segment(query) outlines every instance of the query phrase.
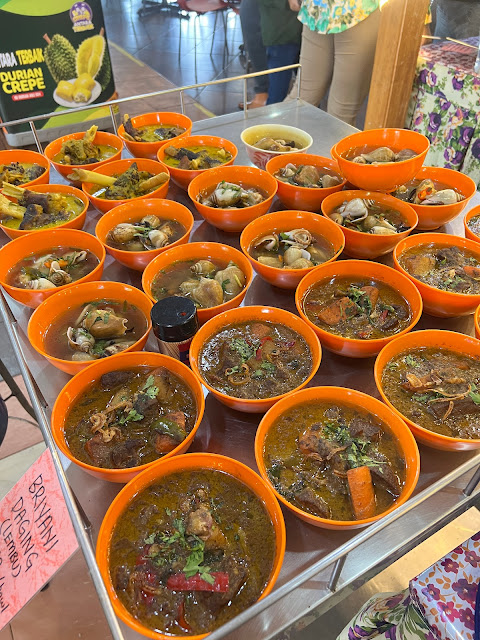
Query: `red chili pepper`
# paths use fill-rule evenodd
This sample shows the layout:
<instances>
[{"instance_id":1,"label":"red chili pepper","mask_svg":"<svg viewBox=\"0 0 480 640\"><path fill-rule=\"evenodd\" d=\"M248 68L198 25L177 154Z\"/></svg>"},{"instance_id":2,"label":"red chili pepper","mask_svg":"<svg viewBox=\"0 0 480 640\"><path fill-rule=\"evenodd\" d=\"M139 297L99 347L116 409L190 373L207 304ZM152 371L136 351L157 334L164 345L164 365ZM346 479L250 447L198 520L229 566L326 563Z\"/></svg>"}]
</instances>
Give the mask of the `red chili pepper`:
<instances>
[{"instance_id":1,"label":"red chili pepper","mask_svg":"<svg viewBox=\"0 0 480 640\"><path fill-rule=\"evenodd\" d=\"M388 314L388 310L386 309L381 313L380 317L382 321L385 320Z\"/></svg>"},{"instance_id":2,"label":"red chili pepper","mask_svg":"<svg viewBox=\"0 0 480 640\"><path fill-rule=\"evenodd\" d=\"M209 591L219 593L224 593L228 591L229 587L229 577L227 573L221 572L213 572L210 574L214 579L213 585L211 584L200 577L200 573L188 578L186 577L184 573L180 573L170 576L167 581L167 586L170 590L177 591Z\"/></svg>"},{"instance_id":3,"label":"red chili pepper","mask_svg":"<svg viewBox=\"0 0 480 640\"><path fill-rule=\"evenodd\" d=\"M148 563L149 559L148 556L151 545L149 544L148 544L143 547L142 553L137 556L136 562L136 566L144 565Z\"/></svg>"},{"instance_id":4,"label":"red chili pepper","mask_svg":"<svg viewBox=\"0 0 480 640\"><path fill-rule=\"evenodd\" d=\"M272 341L272 338L268 336L264 337L260 340L260 345L256 352L256 356L255 356L257 360L261 360L262 358L262 353L264 344L268 341Z\"/></svg>"},{"instance_id":5,"label":"red chili pepper","mask_svg":"<svg viewBox=\"0 0 480 640\"><path fill-rule=\"evenodd\" d=\"M188 632L192 631L191 627L186 621L184 615L185 617L185 605L183 600L179 605L178 610L177 621L180 627L184 630Z\"/></svg>"}]
</instances>

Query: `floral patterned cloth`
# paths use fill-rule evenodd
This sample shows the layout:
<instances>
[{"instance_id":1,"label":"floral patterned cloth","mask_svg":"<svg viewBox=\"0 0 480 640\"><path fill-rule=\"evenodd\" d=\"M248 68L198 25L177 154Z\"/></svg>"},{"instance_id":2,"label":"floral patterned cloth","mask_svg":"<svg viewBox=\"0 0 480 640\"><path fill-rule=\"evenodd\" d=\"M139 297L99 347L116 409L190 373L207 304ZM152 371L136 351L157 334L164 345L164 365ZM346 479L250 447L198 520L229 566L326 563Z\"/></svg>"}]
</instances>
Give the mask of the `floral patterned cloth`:
<instances>
[{"instance_id":1,"label":"floral patterned cloth","mask_svg":"<svg viewBox=\"0 0 480 640\"><path fill-rule=\"evenodd\" d=\"M424 163L433 166L443 166L461 171L471 177L480 185L480 76L476 75L473 70L477 51L446 41L425 46L420 50L414 87L407 114L406 128L421 132L429 138L432 145ZM478 38L470 38L467 42L478 44Z\"/></svg>"},{"instance_id":2,"label":"floral patterned cloth","mask_svg":"<svg viewBox=\"0 0 480 640\"><path fill-rule=\"evenodd\" d=\"M379 7L379 0L302 0L301 8L297 18L311 30L319 33L326 34L338 33L344 31L357 24L366 18Z\"/></svg>"}]
</instances>

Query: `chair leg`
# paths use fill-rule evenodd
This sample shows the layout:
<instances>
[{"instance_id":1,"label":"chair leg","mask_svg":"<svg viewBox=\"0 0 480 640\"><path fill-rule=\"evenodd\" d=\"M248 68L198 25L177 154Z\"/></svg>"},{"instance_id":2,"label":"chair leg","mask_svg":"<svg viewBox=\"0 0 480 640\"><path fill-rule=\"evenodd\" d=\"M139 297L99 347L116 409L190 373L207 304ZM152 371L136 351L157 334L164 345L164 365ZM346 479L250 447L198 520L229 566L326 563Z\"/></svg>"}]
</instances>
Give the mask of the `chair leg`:
<instances>
[{"instance_id":1,"label":"chair leg","mask_svg":"<svg viewBox=\"0 0 480 640\"><path fill-rule=\"evenodd\" d=\"M199 17L199 14L195 14L194 21L194 63L195 79L195 83L198 83L197 66L197 21Z\"/></svg>"},{"instance_id":2,"label":"chair leg","mask_svg":"<svg viewBox=\"0 0 480 640\"><path fill-rule=\"evenodd\" d=\"M214 44L214 42L216 30L218 19L218 9L215 13L214 29L213 30L211 46L210 52L210 56L212 56Z\"/></svg>"},{"instance_id":3,"label":"chair leg","mask_svg":"<svg viewBox=\"0 0 480 640\"><path fill-rule=\"evenodd\" d=\"M227 25L226 14L226 10L222 10L222 19L224 30L224 45L227 56L229 56L228 39Z\"/></svg>"}]
</instances>

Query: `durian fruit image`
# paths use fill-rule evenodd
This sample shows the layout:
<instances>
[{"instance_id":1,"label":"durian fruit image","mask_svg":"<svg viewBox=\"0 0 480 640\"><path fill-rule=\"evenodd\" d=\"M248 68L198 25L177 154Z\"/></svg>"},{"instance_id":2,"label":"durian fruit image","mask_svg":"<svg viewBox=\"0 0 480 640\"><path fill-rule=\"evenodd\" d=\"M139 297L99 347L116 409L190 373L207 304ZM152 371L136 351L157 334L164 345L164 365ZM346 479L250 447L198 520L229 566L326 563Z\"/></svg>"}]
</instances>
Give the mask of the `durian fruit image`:
<instances>
[{"instance_id":1,"label":"durian fruit image","mask_svg":"<svg viewBox=\"0 0 480 640\"><path fill-rule=\"evenodd\" d=\"M76 102L87 102L90 100L93 87L95 86L95 80L87 73L82 73L75 81L73 87L73 100Z\"/></svg>"},{"instance_id":2,"label":"durian fruit image","mask_svg":"<svg viewBox=\"0 0 480 640\"><path fill-rule=\"evenodd\" d=\"M60 34L56 34L50 39L47 34L43 36L46 41L47 45L44 50L44 57L48 68L54 80L58 83L64 80L69 80L77 76L76 69L76 55L74 47L65 37Z\"/></svg>"},{"instance_id":3,"label":"durian fruit image","mask_svg":"<svg viewBox=\"0 0 480 640\"><path fill-rule=\"evenodd\" d=\"M100 34L92 36L86 39L79 45L76 56L76 76L79 77L83 74L87 74L91 77L95 79L100 83L102 90L106 88L111 78L111 66L105 39L102 32Z\"/></svg>"},{"instance_id":4,"label":"durian fruit image","mask_svg":"<svg viewBox=\"0 0 480 640\"><path fill-rule=\"evenodd\" d=\"M67 101L71 102L74 98L74 85L68 81L62 80L58 84L56 90L57 95L61 98Z\"/></svg>"}]
</instances>

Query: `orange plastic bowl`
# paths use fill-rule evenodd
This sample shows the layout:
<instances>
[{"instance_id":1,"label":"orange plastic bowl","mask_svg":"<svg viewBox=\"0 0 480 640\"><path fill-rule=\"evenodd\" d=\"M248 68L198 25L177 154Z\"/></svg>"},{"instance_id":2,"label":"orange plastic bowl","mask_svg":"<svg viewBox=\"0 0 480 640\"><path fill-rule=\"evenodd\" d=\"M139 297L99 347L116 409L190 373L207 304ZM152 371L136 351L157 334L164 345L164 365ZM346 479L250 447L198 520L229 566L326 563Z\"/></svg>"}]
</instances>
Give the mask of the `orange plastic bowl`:
<instances>
[{"instance_id":1,"label":"orange plastic bowl","mask_svg":"<svg viewBox=\"0 0 480 640\"><path fill-rule=\"evenodd\" d=\"M321 361L321 346L313 330L292 313L275 307L247 306L229 310L217 315L201 327L193 339L190 348L189 356L192 369L202 382L205 387L221 402L230 408L247 413L263 413L271 407L282 398L307 385L316 373ZM218 391L206 382L199 367L199 357L204 344L214 335L228 325L250 321L263 321L281 324L288 327L303 337L309 347L312 357L312 370L307 379L297 387L284 394L264 399L243 399L230 396Z\"/></svg>"},{"instance_id":2,"label":"orange plastic bowl","mask_svg":"<svg viewBox=\"0 0 480 640\"><path fill-rule=\"evenodd\" d=\"M472 231L468 225L468 222L474 217L480 214L480 205L477 205L470 210L464 217L464 225L465 237L470 240L480 243L480 236L476 234Z\"/></svg>"},{"instance_id":3,"label":"orange plastic bowl","mask_svg":"<svg viewBox=\"0 0 480 640\"><path fill-rule=\"evenodd\" d=\"M345 239L345 253L351 257L363 259L373 259L391 252L396 245L410 234L417 225L418 221L417 215L410 205L387 194L364 191L351 190L335 193L327 197L321 205L323 214L328 218L333 211L343 203L357 198L372 199L381 204L388 206L397 211L403 216L409 228L403 232L392 235L376 235L362 232L341 226Z\"/></svg>"},{"instance_id":4,"label":"orange plastic bowl","mask_svg":"<svg viewBox=\"0 0 480 640\"><path fill-rule=\"evenodd\" d=\"M252 264L259 276L272 285L287 289L294 289L305 275L314 268L298 269L283 269L272 267L261 263L249 254L251 245L257 238L274 232L279 233L295 229L304 228L317 237L322 237L329 241L333 247L334 255L325 264L335 261L344 249L345 239L340 227L333 222L317 214L306 211L289 211L285 210L267 214L250 222L242 233L240 239L240 243L242 250Z\"/></svg>"},{"instance_id":5,"label":"orange plastic bowl","mask_svg":"<svg viewBox=\"0 0 480 640\"><path fill-rule=\"evenodd\" d=\"M476 242L457 236L439 233L425 233L412 236L401 241L394 249L393 258L396 269L410 279L415 285L422 297L425 312L431 315L439 317L455 317L474 313L480 302L480 295L469 295L446 291L427 285L408 273L400 264L401 255L410 248L433 243L443 246L453 246L473 252L477 260L480 260L480 248Z\"/></svg>"},{"instance_id":6,"label":"orange plastic bowl","mask_svg":"<svg viewBox=\"0 0 480 640\"><path fill-rule=\"evenodd\" d=\"M284 558L286 539L285 526L282 511L269 486L250 468L234 459L214 454L204 453L194 453L184 456L179 456L153 464L120 491L111 504L102 522L97 542L96 557L103 580L116 613L121 620L141 635L154 640L172 640L180 637L156 632L142 625L124 606L117 595L110 576L109 566L111 541L114 530L120 517L128 508L134 498L142 491L154 483L161 482L165 477L174 473L206 469L228 474L249 487L263 504L271 519L276 541L276 550L271 575L259 599L264 598L272 589L279 575ZM208 634L181 636L192 640L202 640Z\"/></svg>"},{"instance_id":7,"label":"orange plastic bowl","mask_svg":"<svg viewBox=\"0 0 480 640\"><path fill-rule=\"evenodd\" d=\"M128 202L137 202L142 199L161 198L165 198L168 192L170 177L165 182L153 191L149 193L135 198L119 200L108 200L96 197L91 194L98 190L97 186L90 183L82 183L83 190L97 210L101 213L106 213L116 206L124 204ZM135 162L140 171L147 171L155 175L164 172L169 174L169 171L161 164L153 160L142 158L134 158L132 159L125 159L107 163L101 166L96 172L109 176L119 175L124 172Z\"/></svg>"},{"instance_id":8,"label":"orange plastic bowl","mask_svg":"<svg viewBox=\"0 0 480 640\"><path fill-rule=\"evenodd\" d=\"M50 161L58 172L65 178L75 169L84 169L93 170L106 164L120 159L123 146L122 141L118 136L111 133L101 131L97 131L94 139L94 143L100 145L105 145L113 147L117 150L113 155L106 159L93 163L78 165L73 164L71 165L64 164L54 160L54 158L61 150L63 143L70 140L81 140L84 136L86 132L79 132L73 133L60 137L48 144L44 151L45 155Z\"/></svg>"},{"instance_id":9,"label":"orange plastic bowl","mask_svg":"<svg viewBox=\"0 0 480 640\"><path fill-rule=\"evenodd\" d=\"M329 195L342 190L346 184L346 180L342 178L338 165L334 160L316 155L303 153L296 153L293 157L283 154L275 157L268 161L265 170L277 180L278 187L277 192L277 196L286 208L314 212L319 211L322 201ZM325 188L314 188L292 185L279 179L275 175L279 170L288 164L293 164L297 167L301 165L313 165L325 173L333 174L339 177L342 182L336 186Z\"/></svg>"},{"instance_id":10,"label":"orange plastic bowl","mask_svg":"<svg viewBox=\"0 0 480 640\"><path fill-rule=\"evenodd\" d=\"M187 243L194 223L193 215L187 207L172 200L160 199L144 199L134 202L127 202L114 208L102 216L96 226L95 233L108 252L120 263L130 268L141 271L157 256L170 248ZM107 244L107 234L118 224L127 222L134 223L138 222L146 215L154 215L166 220L175 220L184 226L185 232L178 240L164 247L147 251L130 251L117 249Z\"/></svg>"},{"instance_id":11,"label":"orange plastic bowl","mask_svg":"<svg viewBox=\"0 0 480 640\"><path fill-rule=\"evenodd\" d=\"M415 179L422 180L429 179L443 184L447 188L454 189L464 196L463 200L457 203L448 205L425 205L410 203L409 204L417 214L419 220L417 230L433 230L453 220L465 207L476 191L476 184L470 177L455 170L439 167L422 167L417 175L415 175Z\"/></svg>"},{"instance_id":12,"label":"orange plastic bowl","mask_svg":"<svg viewBox=\"0 0 480 640\"><path fill-rule=\"evenodd\" d=\"M277 181L268 173L255 167L239 166L223 166L205 172L194 179L188 187L188 194L197 210L204 219L213 226L228 232L240 232L253 220L268 212L277 189ZM217 185L223 181L241 185L245 188L255 188L262 191L266 196L265 200L255 205L239 209L228 209L216 208L201 204L198 200L199 195L213 191Z\"/></svg>"},{"instance_id":13,"label":"orange plastic bowl","mask_svg":"<svg viewBox=\"0 0 480 640\"><path fill-rule=\"evenodd\" d=\"M237 147L230 141L221 137L205 135L192 136L182 137L171 140L169 145L178 148L182 147L186 148L204 145L214 147L223 148L232 155L231 159L219 166L224 167L233 164L238 152ZM168 169L174 182L182 189L187 190L190 183L195 177L211 170L212 169L188 170L171 166L165 163L165 145L158 150L157 155L158 161Z\"/></svg>"},{"instance_id":14,"label":"orange plastic bowl","mask_svg":"<svg viewBox=\"0 0 480 640\"><path fill-rule=\"evenodd\" d=\"M239 251L231 246L213 242L204 243L190 243L177 247L169 248L154 259L146 268L142 277L142 286L145 292L152 301L157 302L152 293L152 284L159 272L164 269L179 261L197 261L203 259L209 259L226 263L232 261L242 270L246 277L246 284L243 290L236 296L227 302L213 307L197 310L198 319L201 325L216 315L225 311L240 306L253 279L253 269L248 259Z\"/></svg>"},{"instance_id":15,"label":"orange plastic bowl","mask_svg":"<svg viewBox=\"0 0 480 640\"><path fill-rule=\"evenodd\" d=\"M262 477L270 486L278 499L298 517L312 525L323 528L342 530L360 528L378 520L393 511L408 500L412 494L418 481L420 466L420 457L417 445L409 429L398 415L378 400L367 394L354 390L342 387L330 386L313 387L290 394L281 400L270 409L262 419L258 427L255 440L255 455L258 468ZM386 511L371 518L353 521L328 519L308 513L292 504L274 488L268 477L264 460L265 439L275 423L282 415L293 408L306 403L321 403L330 402L367 412L382 422L395 438L405 460L406 470L406 479L400 496Z\"/></svg>"},{"instance_id":16,"label":"orange plastic bowl","mask_svg":"<svg viewBox=\"0 0 480 640\"><path fill-rule=\"evenodd\" d=\"M408 278L391 268L380 263L355 260L342 260L319 266L309 272L302 280L298 286L295 295L295 304L300 315L318 335L323 346L333 352L347 357L358 358L371 357L379 353L382 348L397 337L412 330L419 320L422 313L422 299L417 289ZM379 339L365 340L348 338L333 334L319 327L309 320L303 309L304 298L310 289L318 283L323 281L327 282L333 277L355 277L376 280L393 288L408 302L411 312L411 321L407 328L397 334Z\"/></svg>"},{"instance_id":17,"label":"orange plastic bowl","mask_svg":"<svg viewBox=\"0 0 480 640\"><path fill-rule=\"evenodd\" d=\"M378 355L374 368L374 375L377 388L384 402L399 416L403 419L417 440L423 444L438 449L452 451L458 451L475 449L480 447L480 439L467 439L455 438L436 433L413 422L396 409L386 396L382 384L382 377L384 369L393 358L406 351L417 348L445 348L455 352L474 357L480 357L480 341L475 338L457 332L432 329L412 332L399 337L386 345Z\"/></svg>"},{"instance_id":18,"label":"orange plastic bowl","mask_svg":"<svg viewBox=\"0 0 480 640\"><path fill-rule=\"evenodd\" d=\"M83 202L84 208L76 217L71 220L55 226L51 229L82 229L86 220L86 213L89 206L89 201L86 195L78 189L70 185L54 184L39 184L30 190L40 193L57 193L75 196ZM0 227L9 238L13 239L32 234L37 234L48 229L30 230L23 230L10 228L0 223Z\"/></svg>"},{"instance_id":19,"label":"orange plastic bowl","mask_svg":"<svg viewBox=\"0 0 480 640\"><path fill-rule=\"evenodd\" d=\"M28 324L28 338L33 348L54 366L70 375L74 375L100 361L73 361L60 359L51 355L46 351L45 340L45 335L57 318L72 308L76 308L95 300L107 299L124 301L140 309L147 321L147 327L143 335L131 346L124 351L140 351L145 346L151 326L150 311L152 307L152 303L144 293L135 287L118 282L101 281L72 285L46 299L33 313ZM101 361L110 360L111 356Z\"/></svg>"},{"instance_id":20,"label":"orange plastic bowl","mask_svg":"<svg viewBox=\"0 0 480 640\"><path fill-rule=\"evenodd\" d=\"M475 336L478 339L480 339L480 305L476 310L474 316Z\"/></svg>"},{"instance_id":21,"label":"orange plastic bowl","mask_svg":"<svg viewBox=\"0 0 480 640\"><path fill-rule=\"evenodd\" d=\"M73 377L61 390L54 405L51 420L52 434L60 451L73 462L95 477L112 482L126 483L148 467L163 465L164 461L188 450L198 429L204 413L204 399L202 387L197 379L186 365L175 359L162 354L150 352L130 352L115 355L105 359L99 360ZM193 429L177 447L157 461L126 469L106 469L87 464L75 458L68 446L65 439L65 424L70 408L106 373L120 369L132 369L142 367L148 367L153 368L164 367L184 381L192 392L195 399L197 410L197 418Z\"/></svg>"},{"instance_id":22,"label":"orange plastic bowl","mask_svg":"<svg viewBox=\"0 0 480 640\"><path fill-rule=\"evenodd\" d=\"M38 232L34 235L30 234L9 242L0 249L0 284L11 297L28 307L35 308L48 298L60 291L77 284L99 280L103 272L105 257L105 250L101 242L90 234L82 231L70 229L53 229ZM26 289L11 285L8 281L8 275L11 269L26 257L42 252L48 253L51 249L59 246L87 250L93 253L99 259L99 264L87 275L70 284L66 284L53 289L39 290Z\"/></svg>"},{"instance_id":23,"label":"orange plastic bowl","mask_svg":"<svg viewBox=\"0 0 480 640\"><path fill-rule=\"evenodd\" d=\"M29 188L35 185L45 184L49 183L50 164L47 158L43 155L34 151L20 149L16 150L10 149L12 150L0 150L0 165L7 165L14 162L33 164L37 164L45 169L44 173L37 178L29 182L19 185L23 188Z\"/></svg>"},{"instance_id":24,"label":"orange plastic bowl","mask_svg":"<svg viewBox=\"0 0 480 640\"><path fill-rule=\"evenodd\" d=\"M189 136L193 125L192 120L183 114L172 112L152 112L132 117L131 120L134 127L138 127L156 124L160 126L165 125L172 125L184 128L185 132L169 140L152 142L141 142L129 140L125 136L125 129L122 123L118 129L118 135L122 140L126 147L134 157L156 159L158 150L164 145L182 137Z\"/></svg>"},{"instance_id":25,"label":"orange plastic bowl","mask_svg":"<svg viewBox=\"0 0 480 640\"><path fill-rule=\"evenodd\" d=\"M404 184L416 176L422 166L430 146L428 139L421 134L414 131L404 129L384 128L365 130L345 137L332 147L331 152L332 157L337 161L341 172L347 180L361 189L373 191L389 191ZM354 149L368 147L378 148L384 146L388 147L397 152L406 148L414 150L418 155L410 159L399 162L367 165L357 164L343 156Z\"/></svg>"},{"instance_id":26,"label":"orange plastic bowl","mask_svg":"<svg viewBox=\"0 0 480 640\"><path fill-rule=\"evenodd\" d=\"M310 148L313 143L313 138L305 131L293 126L287 125L269 123L251 126L243 130L241 134L241 139L244 145L250 161L260 169L265 169L267 162L271 159L278 156L289 156L301 152L305 152ZM260 149L254 146L259 140L266 137L276 139L281 139L287 141L294 141L296 144L296 148L289 151L272 151Z\"/></svg>"}]
</instances>

